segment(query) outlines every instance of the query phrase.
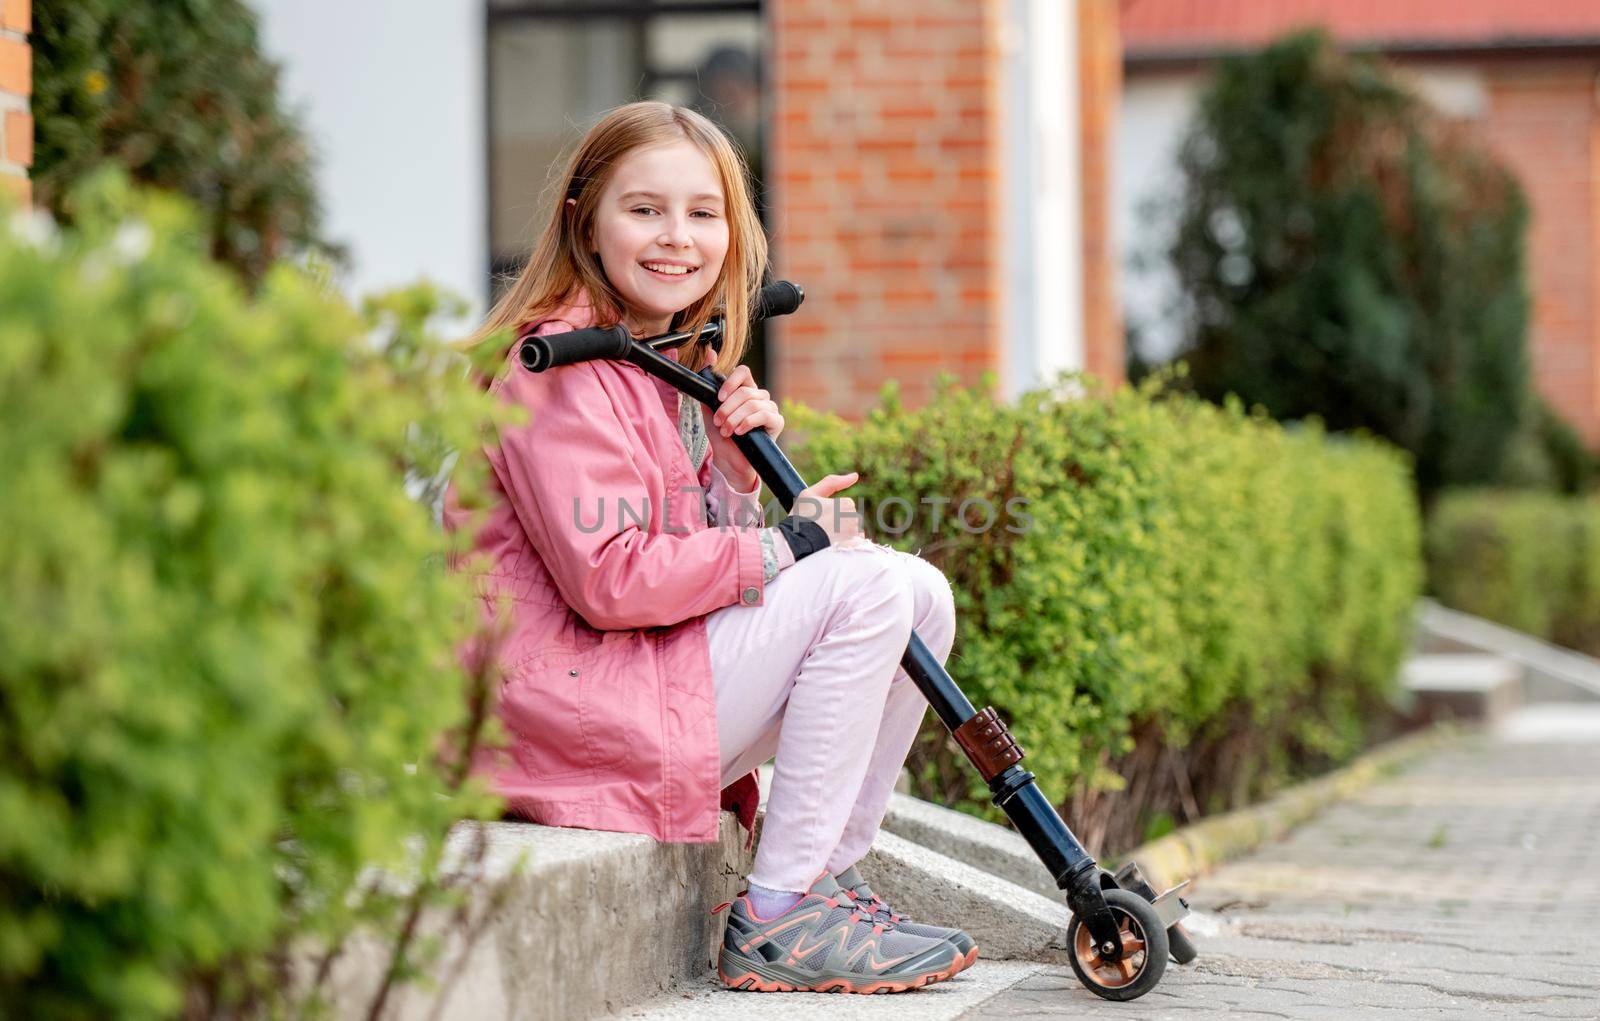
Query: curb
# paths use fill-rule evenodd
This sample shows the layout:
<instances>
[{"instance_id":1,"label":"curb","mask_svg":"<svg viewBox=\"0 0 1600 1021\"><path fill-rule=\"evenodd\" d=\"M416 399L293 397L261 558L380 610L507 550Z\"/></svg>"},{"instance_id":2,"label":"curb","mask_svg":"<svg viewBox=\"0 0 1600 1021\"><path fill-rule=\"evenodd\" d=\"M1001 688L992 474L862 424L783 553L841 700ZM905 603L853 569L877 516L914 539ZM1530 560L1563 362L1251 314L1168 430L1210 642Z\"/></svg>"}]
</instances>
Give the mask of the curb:
<instances>
[{"instance_id":1,"label":"curb","mask_svg":"<svg viewBox=\"0 0 1600 1021\"><path fill-rule=\"evenodd\" d=\"M450 836L448 886L462 892L475 938L456 924L450 904L434 905L419 918L421 941L441 940L441 955L425 967L425 982L407 982L395 990L383 1016L398 1021L562 1021L614 1013L704 974L710 966L724 920L712 914L713 905L732 898L751 861L733 814L721 812L717 844L664 844L642 835L504 821L459 824ZM352 937L335 961L324 989L331 1018L362 1017L388 971L392 937L363 931ZM487 840L487 852L479 862L460 861L480 830ZM308 980L313 962L308 954L300 969Z\"/></svg>"},{"instance_id":2,"label":"curb","mask_svg":"<svg viewBox=\"0 0 1600 1021\"><path fill-rule=\"evenodd\" d=\"M1265 842L1282 838L1293 828L1313 818L1332 805L1409 766L1427 754L1461 744L1475 729L1441 722L1419 732L1396 739L1368 751L1349 764L1333 772L1286 789L1259 804L1195 822L1165 836L1146 843L1125 854L1106 857L1102 864L1113 869L1131 859L1137 862L1152 886L1159 890L1171 887L1173 877L1192 879L1229 860L1248 853Z\"/></svg>"}]
</instances>

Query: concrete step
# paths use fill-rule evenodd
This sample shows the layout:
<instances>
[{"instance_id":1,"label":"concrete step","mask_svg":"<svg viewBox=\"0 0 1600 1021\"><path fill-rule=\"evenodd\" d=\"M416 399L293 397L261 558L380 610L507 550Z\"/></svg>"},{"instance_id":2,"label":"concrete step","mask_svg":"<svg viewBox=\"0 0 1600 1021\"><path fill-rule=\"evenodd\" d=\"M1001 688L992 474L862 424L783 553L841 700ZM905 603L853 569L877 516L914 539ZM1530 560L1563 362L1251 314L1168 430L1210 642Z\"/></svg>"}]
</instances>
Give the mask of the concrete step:
<instances>
[{"instance_id":1,"label":"concrete step","mask_svg":"<svg viewBox=\"0 0 1600 1021\"><path fill-rule=\"evenodd\" d=\"M1523 707L1500 721L1494 732L1499 741L1509 744L1587 744L1600 742L1600 702L1574 702L1570 703L1544 703Z\"/></svg>"},{"instance_id":2,"label":"concrete step","mask_svg":"<svg viewBox=\"0 0 1600 1021\"><path fill-rule=\"evenodd\" d=\"M877 893L902 914L933 925L959 926L977 942L983 959L1066 963L1065 930L1072 917L1061 898L1053 899L888 832L881 831L859 868Z\"/></svg>"},{"instance_id":3,"label":"concrete step","mask_svg":"<svg viewBox=\"0 0 1600 1021\"><path fill-rule=\"evenodd\" d=\"M903 794L895 794L883 821L883 828L909 841L969 865L1047 898L1059 901L1062 896L1055 883L1024 838L1010 827L986 822L968 814Z\"/></svg>"},{"instance_id":4,"label":"concrete step","mask_svg":"<svg viewBox=\"0 0 1600 1021\"><path fill-rule=\"evenodd\" d=\"M1403 686L1413 701L1412 715L1417 723L1430 723L1442 720L1456 720L1492 723L1503 718L1524 703L1524 667L1510 659L1486 653L1431 653L1414 656L1405 663L1401 673Z\"/></svg>"},{"instance_id":5,"label":"concrete step","mask_svg":"<svg viewBox=\"0 0 1600 1021\"><path fill-rule=\"evenodd\" d=\"M1520 665L1525 672L1526 698L1530 704L1549 703L1600 702L1600 660L1544 641L1522 632L1441 605L1426 598L1418 603L1416 644L1421 653L1479 652L1499 656Z\"/></svg>"},{"instance_id":6,"label":"concrete step","mask_svg":"<svg viewBox=\"0 0 1600 1021\"><path fill-rule=\"evenodd\" d=\"M718 844L659 844L645 836L502 822L486 825L486 853L476 865L452 870L470 893L472 908L483 927L475 940L448 935L439 964L429 971L437 980L455 974L444 990L405 989L385 1018L478 1021L515 1018L569 1021L614 1013L707 973L724 920L712 908L736 895L751 862L733 814L724 812ZM388 961L387 947L361 941L349 946L330 975L334 1017L362 1017ZM453 860L471 860L472 829L463 826L451 838ZM422 931L433 934L446 930L444 914L439 913L424 919Z\"/></svg>"}]
</instances>

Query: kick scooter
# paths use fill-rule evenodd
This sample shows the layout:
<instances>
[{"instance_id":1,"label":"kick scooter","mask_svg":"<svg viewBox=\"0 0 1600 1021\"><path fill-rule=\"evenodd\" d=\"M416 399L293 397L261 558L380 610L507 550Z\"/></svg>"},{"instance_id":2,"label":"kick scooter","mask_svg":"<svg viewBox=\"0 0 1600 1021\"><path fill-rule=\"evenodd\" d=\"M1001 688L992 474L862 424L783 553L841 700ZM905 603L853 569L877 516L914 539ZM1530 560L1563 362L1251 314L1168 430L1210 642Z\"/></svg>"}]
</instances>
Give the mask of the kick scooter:
<instances>
[{"instance_id":1,"label":"kick scooter","mask_svg":"<svg viewBox=\"0 0 1600 1021\"><path fill-rule=\"evenodd\" d=\"M1072 969L1091 992L1109 1000L1130 1001L1154 989L1165 971L1169 952L1182 964L1194 960L1195 949L1180 925L1189 907L1179 894L1186 882L1158 896L1132 862L1114 874L1098 866L1039 789L1032 774L1019 765L1025 754L993 707L977 710L914 631L901 664L990 788L992 798L1030 845L1062 891L1073 916L1067 934ZM626 360L715 410L722 378L709 365L698 373L658 353L698 339L720 351L723 323L715 318L697 334L683 330L635 341L623 325L524 338L518 349L519 362L529 371L537 372L590 359ZM734 436L736 444L786 511L807 485L765 430L757 429ZM801 288L782 280L762 288L752 310L752 320L793 313L805 298Z\"/></svg>"}]
</instances>

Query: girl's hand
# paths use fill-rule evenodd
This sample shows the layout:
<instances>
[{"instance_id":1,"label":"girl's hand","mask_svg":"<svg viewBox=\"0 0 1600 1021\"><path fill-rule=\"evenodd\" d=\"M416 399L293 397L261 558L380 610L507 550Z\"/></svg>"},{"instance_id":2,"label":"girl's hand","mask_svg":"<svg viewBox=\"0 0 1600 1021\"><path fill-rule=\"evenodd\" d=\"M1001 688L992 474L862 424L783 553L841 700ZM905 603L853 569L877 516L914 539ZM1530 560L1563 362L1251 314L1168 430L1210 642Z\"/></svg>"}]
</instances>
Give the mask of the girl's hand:
<instances>
[{"instance_id":1,"label":"girl's hand","mask_svg":"<svg viewBox=\"0 0 1600 1021\"><path fill-rule=\"evenodd\" d=\"M839 545L864 536L861 519L852 498L834 495L857 482L860 473L854 471L842 474L829 474L800 493L795 499L792 510L793 515L814 520L827 534L831 545Z\"/></svg>"},{"instance_id":2,"label":"girl's hand","mask_svg":"<svg viewBox=\"0 0 1600 1021\"><path fill-rule=\"evenodd\" d=\"M776 403L771 400L769 391L756 387L750 367L741 364L730 373L719 390L721 404L712 417L709 433L714 463L734 487L744 492L758 483L758 475L731 438L763 427L775 441L786 424Z\"/></svg>"}]
</instances>

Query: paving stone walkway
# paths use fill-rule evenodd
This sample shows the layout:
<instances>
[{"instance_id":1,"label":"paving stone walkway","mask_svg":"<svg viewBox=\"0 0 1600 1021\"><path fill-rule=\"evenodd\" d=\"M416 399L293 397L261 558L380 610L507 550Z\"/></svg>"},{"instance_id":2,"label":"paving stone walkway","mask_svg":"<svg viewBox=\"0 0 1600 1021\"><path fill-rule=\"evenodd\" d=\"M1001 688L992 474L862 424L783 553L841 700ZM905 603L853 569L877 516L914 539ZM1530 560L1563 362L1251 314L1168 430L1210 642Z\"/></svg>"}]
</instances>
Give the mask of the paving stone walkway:
<instances>
[{"instance_id":1,"label":"paving stone walkway","mask_svg":"<svg viewBox=\"0 0 1600 1021\"><path fill-rule=\"evenodd\" d=\"M1161 987L1137 1002L1117 1005L1092 997L1065 967L1042 968L962 1015L968 1018L1088 1017L1461 1018L1600 1018L1600 734L1600 705L1534 706L1497 731L1431 757L1326 812L1285 839L1221 868L1195 885L1190 899L1213 931L1200 939L1201 958L1187 968L1171 965Z\"/></svg>"}]
</instances>

